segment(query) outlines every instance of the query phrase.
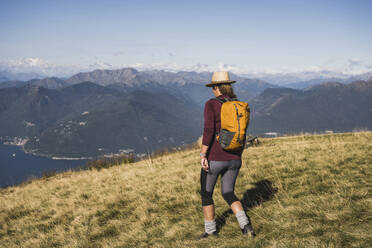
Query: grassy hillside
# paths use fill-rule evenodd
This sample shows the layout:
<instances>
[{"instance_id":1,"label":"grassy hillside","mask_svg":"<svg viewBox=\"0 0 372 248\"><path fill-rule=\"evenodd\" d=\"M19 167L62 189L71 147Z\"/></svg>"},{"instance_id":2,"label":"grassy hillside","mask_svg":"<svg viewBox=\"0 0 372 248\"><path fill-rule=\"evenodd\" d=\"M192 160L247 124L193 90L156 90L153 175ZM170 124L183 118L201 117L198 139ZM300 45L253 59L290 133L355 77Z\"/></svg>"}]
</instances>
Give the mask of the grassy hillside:
<instances>
[{"instance_id":1,"label":"grassy hillside","mask_svg":"<svg viewBox=\"0 0 372 248\"><path fill-rule=\"evenodd\" d=\"M240 196L257 232L257 237L253 240L242 236L237 223L220 194L219 184L214 194L218 224L220 228L220 237L199 241L194 239L203 232L203 221L199 191L199 148L170 154L132 164L126 164L97 171L68 172L19 186L7 188L0 191L0 247L206 247L369 247L372 243L372 204L371 189L372 167L372 132L327 135L298 136L270 139L264 139L261 145L249 148L244 152L242 169L236 185L236 194Z\"/></svg>"}]
</instances>

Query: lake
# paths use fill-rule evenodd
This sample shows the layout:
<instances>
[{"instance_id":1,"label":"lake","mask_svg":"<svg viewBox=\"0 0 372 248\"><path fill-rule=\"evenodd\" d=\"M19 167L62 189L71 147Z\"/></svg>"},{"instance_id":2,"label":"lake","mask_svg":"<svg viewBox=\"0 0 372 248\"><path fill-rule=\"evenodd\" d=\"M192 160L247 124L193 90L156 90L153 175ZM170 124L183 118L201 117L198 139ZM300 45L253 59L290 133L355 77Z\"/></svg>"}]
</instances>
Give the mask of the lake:
<instances>
[{"instance_id":1,"label":"lake","mask_svg":"<svg viewBox=\"0 0 372 248\"><path fill-rule=\"evenodd\" d=\"M21 147L16 146L12 145L5 145L0 142L0 187L3 187L11 185L18 184L26 180L31 177L39 177L43 175L43 173L48 172L59 171L57 172L65 171L71 168L75 168L85 164L89 160L55 160L43 157L36 156L29 154L24 153Z\"/></svg>"}]
</instances>

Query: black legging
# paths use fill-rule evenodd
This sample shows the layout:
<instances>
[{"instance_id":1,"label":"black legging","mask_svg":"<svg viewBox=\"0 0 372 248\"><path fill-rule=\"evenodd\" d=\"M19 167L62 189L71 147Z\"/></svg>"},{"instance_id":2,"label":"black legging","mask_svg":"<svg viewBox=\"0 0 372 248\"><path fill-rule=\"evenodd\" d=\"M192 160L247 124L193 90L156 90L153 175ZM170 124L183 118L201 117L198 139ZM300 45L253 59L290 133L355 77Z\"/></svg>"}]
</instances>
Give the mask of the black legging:
<instances>
[{"instance_id":1,"label":"black legging","mask_svg":"<svg viewBox=\"0 0 372 248\"><path fill-rule=\"evenodd\" d=\"M221 189L222 195L229 206L234 202L239 200L234 193L235 182L238 175L241 164L241 160L232 160L228 161L209 161L209 168L207 172L202 169L200 178L201 188L202 206L213 205L213 191L217 180L219 175L221 175Z\"/></svg>"}]
</instances>

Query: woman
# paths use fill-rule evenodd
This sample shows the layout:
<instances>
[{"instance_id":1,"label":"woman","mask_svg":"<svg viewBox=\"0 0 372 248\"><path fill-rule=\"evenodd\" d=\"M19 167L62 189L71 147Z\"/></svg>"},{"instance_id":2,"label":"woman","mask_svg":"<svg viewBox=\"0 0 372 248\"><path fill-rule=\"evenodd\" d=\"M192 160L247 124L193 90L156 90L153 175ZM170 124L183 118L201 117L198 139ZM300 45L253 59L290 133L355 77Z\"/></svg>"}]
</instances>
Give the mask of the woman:
<instances>
[{"instance_id":1,"label":"woman","mask_svg":"<svg viewBox=\"0 0 372 248\"><path fill-rule=\"evenodd\" d=\"M201 164L202 168L200 177L202 205L204 217L205 231L199 238L206 238L211 235L217 235L218 232L216 226L213 197L212 197L215 184L219 175L221 175L221 184L222 196L229 205L236 217L240 227L244 235L248 235L255 236L253 229L239 199L235 196L234 191L235 184L241 164L241 156L244 148L234 152L228 152L224 150L215 138L215 134L220 131L221 125L220 113L222 104L217 99L211 99L206 102L204 112L204 127L202 145L200 156L201 156ZM212 82L205 86L212 87L214 95L218 98L236 98L231 84L236 82L230 80L228 72L214 72L212 78Z\"/></svg>"}]
</instances>

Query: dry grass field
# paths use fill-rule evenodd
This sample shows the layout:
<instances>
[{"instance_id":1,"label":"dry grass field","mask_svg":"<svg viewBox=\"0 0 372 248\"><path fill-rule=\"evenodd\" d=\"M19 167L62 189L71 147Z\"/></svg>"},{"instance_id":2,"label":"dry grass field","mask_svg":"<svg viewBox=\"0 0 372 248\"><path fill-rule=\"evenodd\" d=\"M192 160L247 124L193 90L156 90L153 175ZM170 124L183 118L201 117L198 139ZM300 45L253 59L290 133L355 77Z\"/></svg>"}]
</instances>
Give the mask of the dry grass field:
<instances>
[{"instance_id":1,"label":"dry grass field","mask_svg":"<svg viewBox=\"0 0 372 248\"><path fill-rule=\"evenodd\" d=\"M216 206L217 221L220 228L219 236L200 241L194 239L203 232L203 221L199 191L199 148L166 154L149 160L97 170L71 171L0 190L0 247L185 247L371 247L372 241L372 131L340 134L301 136L293 136L263 140L259 146L247 148L243 155L243 165L236 186L236 193L240 197L257 233L255 240L242 236L236 220L221 196L218 184L214 194Z\"/></svg>"}]
</instances>

